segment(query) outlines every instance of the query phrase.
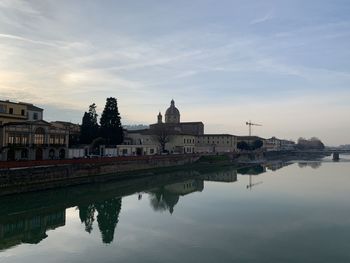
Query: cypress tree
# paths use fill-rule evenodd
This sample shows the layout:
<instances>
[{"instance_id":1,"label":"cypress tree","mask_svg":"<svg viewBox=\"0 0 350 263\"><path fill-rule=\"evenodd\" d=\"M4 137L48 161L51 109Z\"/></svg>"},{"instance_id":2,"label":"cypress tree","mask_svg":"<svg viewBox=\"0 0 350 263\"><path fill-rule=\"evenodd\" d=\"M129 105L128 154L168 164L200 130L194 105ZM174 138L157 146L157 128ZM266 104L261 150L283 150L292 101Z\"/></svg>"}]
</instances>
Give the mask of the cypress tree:
<instances>
[{"instance_id":1,"label":"cypress tree","mask_svg":"<svg viewBox=\"0 0 350 263\"><path fill-rule=\"evenodd\" d=\"M89 111L84 113L82 121L81 129L80 142L85 144L89 144L90 143L98 136L99 126L97 122L97 118L98 116L96 112L96 107L95 103L94 103L89 106Z\"/></svg>"},{"instance_id":2,"label":"cypress tree","mask_svg":"<svg viewBox=\"0 0 350 263\"><path fill-rule=\"evenodd\" d=\"M102 114L100 121L101 130L101 137L102 137L106 140L108 144L116 145L122 143L123 139L123 129L121 123L121 118L118 110L117 99L112 97L108 98L107 98L105 107Z\"/></svg>"}]
</instances>

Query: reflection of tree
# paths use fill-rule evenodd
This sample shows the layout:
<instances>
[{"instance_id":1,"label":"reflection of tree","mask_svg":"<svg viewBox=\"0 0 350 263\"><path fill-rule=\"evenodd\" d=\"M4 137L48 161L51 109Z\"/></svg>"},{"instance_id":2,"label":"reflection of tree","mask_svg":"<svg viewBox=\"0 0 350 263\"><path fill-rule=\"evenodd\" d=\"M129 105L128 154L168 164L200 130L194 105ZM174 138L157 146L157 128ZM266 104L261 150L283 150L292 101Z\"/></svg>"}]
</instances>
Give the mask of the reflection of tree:
<instances>
[{"instance_id":1,"label":"reflection of tree","mask_svg":"<svg viewBox=\"0 0 350 263\"><path fill-rule=\"evenodd\" d=\"M312 169L317 169L323 164L320 162L299 162L298 165L300 168L309 167L314 168Z\"/></svg>"},{"instance_id":2,"label":"reflection of tree","mask_svg":"<svg viewBox=\"0 0 350 263\"><path fill-rule=\"evenodd\" d=\"M265 171L264 167L260 165L258 165L254 166L241 168L237 170L238 173L244 175L246 174L251 175L257 175L265 172Z\"/></svg>"},{"instance_id":3,"label":"reflection of tree","mask_svg":"<svg viewBox=\"0 0 350 263\"><path fill-rule=\"evenodd\" d=\"M175 205L178 203L179 199L179 195L177 194L171 193L167 191L163 188L160 189L150 194L150 199L151 205L155 211L160 211L162 212L168 210L172 214L174 210Z\"/></svg>"},{"instance_id":4,"label":"reflection of tree","mask_svg":"<svg viewBox=\"0 0 350 263\"><path fill-rule=\"evenodd\" d=\"M93 228L94 217L95 209L94 205L85 205L83 206L78 206L79 211L79 215L81 222L85 224L85 230L90 234Z\"/></svg>"},{"instance_id":5,"label":"reflection of tree","mask_svg":"<svg viewBox=\"0 0 350 263\"><path fill-rule=\"evenodd\" d=\"M102 236L102 239L104 243L110 243L113 241L115 228L119 220L119 215L121 208L121 198L114 198L110 200L106 200L96 204L95 206L98 213L97 218L98 225Z\"/></svg>"},{"instance_id":6,"label":"reflection of tree","mask_svg":"<svg viewBox=\"0 0 350 263\"><path fill-rule=\"evenodd\" d=\"M111 198L113 199L108 199L94 204L78 206L79 211L79 215L81 222L85 224L85 230L90 234L93 228L93 223L95 219L95 211L97 211L97 221L99 229L101 233L103 243L109 243L113 242L115 229L119 220L119 215L121 208L121 198Z\"/></svg>"},{"instance_id":7,"label":"reflection of tree","mask_svg":"<svg viewBox=\"0 0 350 263\"><path fill-rule=\"evenodd\" d=\"M310 162L310 167L314 169L317 169L321 166L321 162L312 162L311 164Z\"/></svg>"},{"instance_id":8,"label":"reflection of tree","mask_svg":"<svg viewBox=\"0 0 350 263\"><path fill-rule=\"evenodd\" d=\"M307 163L303 162L298 162L298 164L299 168L303 168L307 167Z\"/></svg>"}]
</instances>

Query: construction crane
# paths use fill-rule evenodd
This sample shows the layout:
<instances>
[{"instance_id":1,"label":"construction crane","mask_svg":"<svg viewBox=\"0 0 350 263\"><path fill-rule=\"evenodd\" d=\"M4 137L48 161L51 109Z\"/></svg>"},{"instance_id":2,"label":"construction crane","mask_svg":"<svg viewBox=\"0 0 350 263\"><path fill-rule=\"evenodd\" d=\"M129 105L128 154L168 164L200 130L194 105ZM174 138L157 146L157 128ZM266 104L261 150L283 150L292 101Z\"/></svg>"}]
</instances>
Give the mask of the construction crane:
<instances>
[{"instance_id":1,"label":"construction crane","mask_svg":"<svg viewBox=\"0 0 350 263\"><path fill-rule=\"evenodd\" d=\"M252 190L253 187L259 185L263 183L264 182L260 181L255 183L252 182L252 175L249 175L249 183L246 187L247 189Z\"/></svg>"},{"instance_id":2,"label":"construction crane","mask_svg":"<svg viewBox=\"0 0 350 263\"><path fill-rule=\"evenodd\" d=\"M251 136L251 126L261 126L263 125L253 123L250 121L245 123L247 124L245 125L249 125L249 136Z\"/></svg>"}]
</instances>

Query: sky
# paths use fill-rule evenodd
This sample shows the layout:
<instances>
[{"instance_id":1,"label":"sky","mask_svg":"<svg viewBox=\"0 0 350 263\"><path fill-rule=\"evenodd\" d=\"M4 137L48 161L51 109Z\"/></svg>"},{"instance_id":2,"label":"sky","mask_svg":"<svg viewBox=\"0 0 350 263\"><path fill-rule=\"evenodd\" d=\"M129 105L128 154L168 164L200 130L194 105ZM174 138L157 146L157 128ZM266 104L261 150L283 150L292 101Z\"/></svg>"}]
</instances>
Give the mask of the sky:
<instances>
[{"instance_id":1,"label":"sky","mask_svg":"<svg viewBox=\"0 0 350 263\"><path fill-rule=\"evenodd\" d=\"M275 136L287 139L318 137L328 145L350 144L350 1L346 0L215 0L131 0L125 1L91 0L44 0L40 1L0 0L0 99L31 102L44 108L44 118L49 121L60 120L81 123L82 116L90 104L96 103L100 115L107 97L117 97L123 124L149 124L155 122L159 109L163 114L173 98L180 111L182 121L204 121L206 133L228 133L247 136L248 128L244 123L249 120L264 125L253 129L253 134L265 137Z\"/></svg>"}]
</instances>

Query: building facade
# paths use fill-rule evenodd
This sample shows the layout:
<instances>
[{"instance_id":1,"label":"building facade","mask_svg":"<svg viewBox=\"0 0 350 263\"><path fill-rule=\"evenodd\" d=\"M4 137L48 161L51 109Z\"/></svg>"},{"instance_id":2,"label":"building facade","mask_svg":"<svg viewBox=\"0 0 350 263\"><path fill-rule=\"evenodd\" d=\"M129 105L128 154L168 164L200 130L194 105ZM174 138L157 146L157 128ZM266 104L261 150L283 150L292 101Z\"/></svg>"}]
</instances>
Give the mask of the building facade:
<instances>
[{"instance_id":1,"label":"building facade","mask_svg":"<svg viewBox=\"0 0 350 263\"><path fill-rule=\"evenodd\" d=\"M4 101L0 101L0 125L12 122L22 122L29 121L42 120L43 118L43 109L37 107L32 104L21 102L12 102L8 100Z\"/></svg>"},{"instance_id":2,"label":"building facade","mask_svg":"<svg viewBox=\"0 0 350 263\"><path fill-rule=\"evenodd\" d=\"M55 126L43 120L43 109L37 107L32 104L21 102L0 101L0 160L4 161L25 160L59 159L66 158L68 153L69 131Z\"/></svg>"},{"instance_id":3,"label":"building facade","mask_svg":"<svg viewBox=\"0 0 350 263\"><path fill-rule=\"evenodd\" d=\"M233 135L229 134L203 134L205 135L200 135L196 136L196 143L195 148L197 153L224 153L235 152L237 149L237 137Z\"/></svg>"},{"instance_id":4,"label":"building facade","mask_svg":"<svg viewBox=\"0 0 350 263\"><path fill-rule=\"evenodd\" d=\"M160 111L157 117L157 123L153 124L150 125L150 129L156 130L161 126L166 126L167 129L179 133L193 135L199 135L204 134L204 126L203 122L197 121L199 122L181 122L180 117L180 112L176 106L174 100L172 100L170 106L166 111L165 116L165 122L163 122L162 115Z\"/></svg>"},{"instance_id":5,"label":"building facade","mask_svg":"<svg viewBox=\"0 0 350 263\"><path fill-rule=\"evenodd\" d=\"M68 151L69 134L66 130L58 129L53 126L49 123L41 120L42 121L24 122L17 123L13 122L4 124L0 130L0 138L1 160L5 161L24 160L32 160L55 159L63 159L67 157Z\"/></svg>"}]
</instances>

